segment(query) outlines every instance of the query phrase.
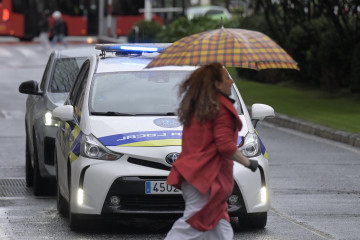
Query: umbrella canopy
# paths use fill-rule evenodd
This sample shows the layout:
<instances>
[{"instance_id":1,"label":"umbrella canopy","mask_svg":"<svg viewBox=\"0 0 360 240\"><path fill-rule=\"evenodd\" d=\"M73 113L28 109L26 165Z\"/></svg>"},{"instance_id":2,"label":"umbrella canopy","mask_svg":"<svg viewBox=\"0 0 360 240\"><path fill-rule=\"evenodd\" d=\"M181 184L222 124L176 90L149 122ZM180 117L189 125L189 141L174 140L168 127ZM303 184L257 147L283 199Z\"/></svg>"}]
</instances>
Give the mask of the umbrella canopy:
<instances>
[{"instance_id":1,"label":"umbrella canopy","mask_svg":"<svg viewBox=\"0 0 360 240\"><path fill-rule=\"evenodd\" d=\"M194 66L203 65L214 62L218 62L228 67L248 68L258 70L277 68L290 69L294 69L299 70L296 62L292 59L290 55L271 39L267 36L260 32L242 29L230 29L220 28L222 29L212 30L185 37L175 42L150 62L147 68L172 65L182 66L187 65Z\"/></svg>"}]
</instances>

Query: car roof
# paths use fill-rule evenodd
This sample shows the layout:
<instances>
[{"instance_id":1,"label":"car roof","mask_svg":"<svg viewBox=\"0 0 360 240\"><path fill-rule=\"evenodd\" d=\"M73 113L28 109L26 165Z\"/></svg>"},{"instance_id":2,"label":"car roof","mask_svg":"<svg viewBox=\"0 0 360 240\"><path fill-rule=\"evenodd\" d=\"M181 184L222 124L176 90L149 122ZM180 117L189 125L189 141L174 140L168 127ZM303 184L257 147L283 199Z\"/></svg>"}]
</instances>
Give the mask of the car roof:
<instances>
[{"instance_id":1,"label":"car roof","mask_svg":"<svg viewBox=\"0 0 360 240\"><path fill-rule=\"evenodd\" d=\"M145 68L152 60L153 58L137 56L110 56L103 59L100 58L98 64L96 73L118 72L125 71L140 71L144 70L149 71L191 71L197 68L194 66L167 66L151 68Z\"/></svg>"},{"instance_id":2,"label":"car roof","mask_svg":"<svg viewBox=\"0 0 360 240\"><path fill-rule=\"evenodd\" d=\"M71 48L64 49L54 50L55 54L58 58L79 57L86 57L92 54L99 54L99 51L95 49L95 45L89 45L87 46L83 46L79 47Z\"/></svg>"},{"instance_id":3,"label":"car roof","mask_svg":"<svg viewBox=\"0 0 360 240\"><path fill-rule=\"evenodd\" d=\"M186 12L189 13L195 14L204 13L209 10L221 10L225 12L229 12L228 11L225 7L220 6L208 5L204 5L202 6L193 6L186 9Z\"/></svg>"},{"instance_id":4,"label":"car roof","mask_svg":"<svg viewBox=\"0 0 360 240\"><path fill-rule=\"evenodd\" d=\"M196 6L188 7L185 12L185 13L188 18L192 18L196 16L200 16L204 15L210 10L218 10L224 12L222 13L217 13L220 15L224 15L230 18L231 16L231 15L227 9L227 8L221 6L209 5L203 5L199 6Z\"/></svg>"},{"instance_id":5,"label":"car roof","mask_svg":"<svg viewBox=\"0 0 360 240\"><path fill-rule=\"evenodd\" d=\"M154 58L160 54L158 50L154 52L143 52L143 49L139 51L132 49L134 48L158 48L160 52L172 44L168 44L160 43L158 44L97 44L96 46L98 53L94 57L98 59L96 71L98 73L118 72L125 71L162 71L160 70L169 71L182 71L180 70L191 71L197 68L194 66L167 66L152 68L145 68ZM131 47L131 50L124 50L125 46L127 48Z\"/></svg>"}]
</instances>

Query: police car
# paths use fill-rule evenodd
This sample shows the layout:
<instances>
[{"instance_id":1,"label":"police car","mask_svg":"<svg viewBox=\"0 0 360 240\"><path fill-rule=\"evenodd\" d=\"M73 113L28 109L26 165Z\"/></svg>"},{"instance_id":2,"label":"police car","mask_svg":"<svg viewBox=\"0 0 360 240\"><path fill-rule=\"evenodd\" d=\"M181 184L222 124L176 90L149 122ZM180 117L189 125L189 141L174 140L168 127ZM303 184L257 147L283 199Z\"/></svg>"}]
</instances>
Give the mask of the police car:
<instances>
[{"instance_id":1,"label":"police car","mask_svg":"<svg viewBox=\"0 0 360 240\"><path fill-rule=\"evenodd\" d=\"M159 216L178 217L184 211L184 202L180 191L166 184L166 179L173 163L181 151L182 127L175 114L180 100L178 96L178 85L197 68L193 66L169 66L154 68L145 68L156 55L170 44L119 45L107 44L98 44L99 54L90 56L84 63L64 105L53 109L53 118L60 121L56 141L55 161L57 181L57 209L62 214L68 213L70 228L75 229L84 223L84 217L93 215L102 216ZM252 123L274 115L274 110L269 106L262 104L253 104L251 118L237 88L233 85L231 98L235 99L235 107L243 123L243 127L239 134L239 141L243 154L259 162L259 170L253 173L238 163L234 163L234 172L235 186L232 195L229 199L229 212L232 217L239 217L239 225L260 228L266 227L267 213L270 207L268 157L267 152Z\"/></svg>"}]
</instances>

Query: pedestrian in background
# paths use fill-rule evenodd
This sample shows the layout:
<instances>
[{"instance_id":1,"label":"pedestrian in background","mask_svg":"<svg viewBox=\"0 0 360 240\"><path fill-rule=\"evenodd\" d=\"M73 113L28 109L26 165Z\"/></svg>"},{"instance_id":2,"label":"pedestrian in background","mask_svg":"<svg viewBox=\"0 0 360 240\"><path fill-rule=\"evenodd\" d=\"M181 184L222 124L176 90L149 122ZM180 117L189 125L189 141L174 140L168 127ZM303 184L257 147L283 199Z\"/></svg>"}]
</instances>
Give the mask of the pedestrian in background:
<instances>
[{"instance_id":1,"label":"pedestrian in background","mask_svg":"<svg viewBox=\"0 0 360 240\"><path fill-rule=\"evenodd\" d=\"M61 15L62 15L60 11L55 11L52 15L55 20L54 24L51 30L52 32L53 37L51 45L52 45L53 48L57 42L60 41L61 41L64 46L67 47L67 43L65 39L66 26L64 21L62 20Z\"/></svg>"},{"instance_id":2,"label":"pedestrian in background","mask_svg":"<svg viewBox=\"0 0 360 240\"><path fill-rule=\"evenodd\" d=\"M237 143L238 133L242 127L242 123L233 105L234 100L230 98L233 81L225 68L219 63L213 63L200 67L195 71L180 85L179 94L182 98L178 111L179 120L183 124L182 151L172 168L167 179L167 183L181 190L185 201L185 208L183 216L176 221L166 236L166 240L202 239L207 240L228 240L233 239L233 230L230 223L227 201L233 190L234 183L233 174L233 161L238 162L249 168L254 172L258 167L257 161L246 158L238 149Z\"/></svg>"},{"instance_id":3,"label":"pedestrian in background","mask_svg":"<svg viewBox=\"0 0 360 240\"><path fill-rule=\"evenodd\" d=\"M47 49L50 47L49 36L48 37L49 31L49 23L48 16L49 18L49 13L46 9L42 14L41 19L39 23L40 31L39 39L42 46L46 49Z\"/></svg>"}]
</instances>

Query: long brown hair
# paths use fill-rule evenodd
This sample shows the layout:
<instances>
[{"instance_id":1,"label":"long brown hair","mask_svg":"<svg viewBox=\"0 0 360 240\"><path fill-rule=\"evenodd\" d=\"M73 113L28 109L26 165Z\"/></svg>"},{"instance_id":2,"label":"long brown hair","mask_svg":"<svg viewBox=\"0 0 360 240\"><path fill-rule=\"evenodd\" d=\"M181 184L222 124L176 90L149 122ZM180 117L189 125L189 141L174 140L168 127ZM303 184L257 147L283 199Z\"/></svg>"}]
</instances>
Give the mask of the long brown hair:
<instances>
[{"instance_id":1,"label":"long brown hair","mask_svg":"<svg viewBox=\"0 0 360 240\"><path fill-rule=\"evenodd\" d=\"M208 120L214 119L219 110L219 101L217 95L217 89L215 86L215 82L222 82L222 72L223 66L219 63L212 63L200 67L191 74L189 78L182 83L179 88L179 97L184 95L181 101L177 112L180 122L184 125L188 125L191 119L194 114L199 122L202 123Z\"/></svg>"}]
</instances>

